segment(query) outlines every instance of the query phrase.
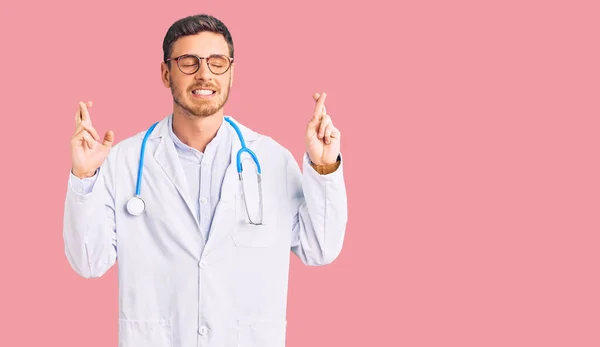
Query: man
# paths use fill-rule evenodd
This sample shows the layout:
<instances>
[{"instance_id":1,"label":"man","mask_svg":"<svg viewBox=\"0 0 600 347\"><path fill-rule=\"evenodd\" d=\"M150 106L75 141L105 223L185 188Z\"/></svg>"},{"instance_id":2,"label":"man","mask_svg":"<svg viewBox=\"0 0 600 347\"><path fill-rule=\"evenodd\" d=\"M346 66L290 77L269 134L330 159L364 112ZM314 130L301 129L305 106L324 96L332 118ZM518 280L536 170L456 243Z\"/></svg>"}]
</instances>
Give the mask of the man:
<instances>
[{"instance_id":1,"label":"man","mask_svg":"<svg viewBox=\"0 0 600 347\"><path fill-rule=\"evenodd\" d=\"M257 133L223 114L233 80L234 50L230 33L223 23L211 16L199 15L178 20L168 30L163 44L164 60L161 64L162 82L173 94L173 113L146 130L113 145L114 135L111 130L101 139L92 124L89 110L91 103L80 103L76 116L76 129L71 141L72 166L66 198L64 224L65 253L73 270L85 278L101 276L119 259L119 343L121 347L204 346L211 347L284 346L286 330L286 305L290 250L308 265L324 265L332 262L341 252L347 219L347 204L340 148L340 134L325 111L325 93L314 95L315 107L305 132L307 149L304 155L302 172L291 153L269 137ZM260 166L260 179L257 174L254 155Z\"/></svg>"}]
</instances>

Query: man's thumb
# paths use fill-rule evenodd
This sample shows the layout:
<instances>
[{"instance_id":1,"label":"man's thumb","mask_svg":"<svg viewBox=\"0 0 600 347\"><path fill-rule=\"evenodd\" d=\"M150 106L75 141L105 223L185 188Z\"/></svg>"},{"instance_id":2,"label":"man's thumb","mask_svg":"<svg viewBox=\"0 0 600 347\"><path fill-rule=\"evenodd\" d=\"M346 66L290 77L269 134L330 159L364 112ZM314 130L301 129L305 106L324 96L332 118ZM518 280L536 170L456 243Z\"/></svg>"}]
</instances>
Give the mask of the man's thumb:
<instances>
[{"instance_id":1,"label":"man's thumb","mask_svg":"<svg viewBox=\"0 0 600 347\"><path fill-rule=\"evenodd\" d=\"M110 130L105 134L103 144L105 146L111 147L114 141L114 133Z\"/></svg>"}]
</instances>

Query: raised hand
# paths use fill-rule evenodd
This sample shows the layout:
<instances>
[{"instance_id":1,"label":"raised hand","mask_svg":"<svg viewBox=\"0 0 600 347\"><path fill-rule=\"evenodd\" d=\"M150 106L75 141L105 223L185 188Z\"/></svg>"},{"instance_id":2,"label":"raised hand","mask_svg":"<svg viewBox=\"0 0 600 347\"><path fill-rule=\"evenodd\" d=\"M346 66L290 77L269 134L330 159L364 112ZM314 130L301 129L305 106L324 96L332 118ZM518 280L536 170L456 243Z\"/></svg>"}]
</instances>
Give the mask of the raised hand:
<instances>
[{"instance_id":1,"label":"raised hand","mask_svg":"<svg viewBox=\"0 0 600 347\"><path fill-rule=\"evenodd\" d=\"M315 93L313 97L316 103L312 119L309 121L306 132L306 142L308 155L313 163L317 165L327 165L335 163L340 153L340 144L341 134L339 130L334 126L330 116L326 112L325 104L326 94Z\"/></svg>"},{"instance_id":2,"label":"raised hand","mask_svg":"<svg viewBox=\"0 0 600 347\"><path fill-rule=\"evenodd\" d=\"M72 173L79 178L92 177L107 157L114 140L114 135L111 130L106 133L102 142L96 130L93 128L91 119L88 109L92 107L92 102L85 103L80 102L75 118L76 129L71 139L71 149Z\"/></svg>"}]
</instances>

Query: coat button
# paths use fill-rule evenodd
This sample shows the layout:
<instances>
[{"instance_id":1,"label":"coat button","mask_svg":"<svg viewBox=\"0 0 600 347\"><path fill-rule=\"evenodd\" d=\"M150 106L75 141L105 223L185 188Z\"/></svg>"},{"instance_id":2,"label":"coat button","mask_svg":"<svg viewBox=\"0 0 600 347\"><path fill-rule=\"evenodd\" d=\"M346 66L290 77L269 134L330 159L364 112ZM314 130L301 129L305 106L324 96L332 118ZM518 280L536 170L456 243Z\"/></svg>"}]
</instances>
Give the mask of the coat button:
<instances>
[{"instance_id":1,"label":"coat button","mask_svg":"<svg viewBox=\"0 0 600 347\"><path fill-rule=\"evenodd\" d=\"M199 332L200 335L204 335L207 334L208 330L206 327L201 327L198 332Z\"/></svg>"},{"instance_id":2,"label":"coat button","mask_svg":"<svg viewBox=\"0 0 600 347\"><path fill-rule=\"evenodd\" d=\"M205 268L205 264L206 265L204 261L200 261L199 263L199 267L201 268Z\"/></svg>"}]
</instances>

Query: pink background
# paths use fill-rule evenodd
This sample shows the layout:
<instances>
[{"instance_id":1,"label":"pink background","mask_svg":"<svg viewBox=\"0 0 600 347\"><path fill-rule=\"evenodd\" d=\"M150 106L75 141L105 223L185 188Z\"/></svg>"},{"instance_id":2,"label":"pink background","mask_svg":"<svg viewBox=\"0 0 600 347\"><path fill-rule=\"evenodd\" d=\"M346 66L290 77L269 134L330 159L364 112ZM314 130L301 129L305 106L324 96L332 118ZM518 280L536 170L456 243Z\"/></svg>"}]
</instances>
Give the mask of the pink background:
<instances>
[{"instance_id":1,"label":"pink background","mask_svg":"<svg viewBox=\"0 0 600 347\"><path fill-rule=\"evenodd\" d=\"M2 187L1 318L0 346L117 346L117 267L100 279L83 280L70 269L63 250L62 216L70 162L69 145L78 100L93 100L92 118L101 135L112 128L118 142L171 113L171 93L159 82L163 36L174 20L204 11L222 19L232 31L236 52L236 73L227 113L284 144L300 159L304 148L303 133L313 107L312 92L328 92L327 109L342 132L350 215L345 248L336 262L323 268L306 268L293 256L290 281L288 346L600 346L600 238L599 91L599 9L596 1L412 1L393 6L384 1L340 2L312 0L292 3L256 1L165 1L152 5L145 1L62 2L58 1L16 2L2 5L0 21L2 40Z\"/></svg>"}]
</instances>

